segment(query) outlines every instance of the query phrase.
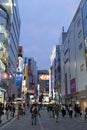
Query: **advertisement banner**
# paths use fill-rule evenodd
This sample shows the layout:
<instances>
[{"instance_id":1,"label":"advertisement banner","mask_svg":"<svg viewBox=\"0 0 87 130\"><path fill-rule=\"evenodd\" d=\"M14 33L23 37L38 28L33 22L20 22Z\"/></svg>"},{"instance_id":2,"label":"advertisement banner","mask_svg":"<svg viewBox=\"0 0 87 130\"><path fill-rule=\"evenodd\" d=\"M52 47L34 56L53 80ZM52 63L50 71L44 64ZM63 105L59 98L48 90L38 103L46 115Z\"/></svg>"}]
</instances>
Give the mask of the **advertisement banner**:
<instances>
[{"instance_id":1,"label":"advertisement banner","mask_svg":"<svg viewBox=\"0 0 87 130\"><path fill-rule=\"evenodd\" d=\"M22 74L16 74L16 86L17 88L22 87Z\"/></svg>"},{"instance_id":2,"label":"advertisement banner","mask_svg":"<svg viewBox=\"0 0 87 130\"><path fill-rule=\"evenodd\" d=\"M71 81L70 79L70 90L71 94L75 93L76 91L76 79L74 77Z\"/></svg>"}]
</instances>

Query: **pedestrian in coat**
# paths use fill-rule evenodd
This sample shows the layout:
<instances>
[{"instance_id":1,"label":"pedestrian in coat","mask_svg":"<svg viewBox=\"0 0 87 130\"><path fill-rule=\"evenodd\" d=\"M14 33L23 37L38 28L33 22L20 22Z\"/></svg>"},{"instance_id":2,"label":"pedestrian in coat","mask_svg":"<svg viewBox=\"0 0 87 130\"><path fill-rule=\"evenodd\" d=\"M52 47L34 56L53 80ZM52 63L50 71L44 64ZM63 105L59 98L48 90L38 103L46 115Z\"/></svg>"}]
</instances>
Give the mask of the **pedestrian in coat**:
<instances>
[{"instance_id":1,"label":"pedestrian in coat","mask_svg":"<svg viewBox=\"0 0 87 130\"><path fill-rule=\"evenodd\" d=\"M73 113L73 109L72 105L69 105L69 117L72 118Z\"/></svg>"}]
</instances>

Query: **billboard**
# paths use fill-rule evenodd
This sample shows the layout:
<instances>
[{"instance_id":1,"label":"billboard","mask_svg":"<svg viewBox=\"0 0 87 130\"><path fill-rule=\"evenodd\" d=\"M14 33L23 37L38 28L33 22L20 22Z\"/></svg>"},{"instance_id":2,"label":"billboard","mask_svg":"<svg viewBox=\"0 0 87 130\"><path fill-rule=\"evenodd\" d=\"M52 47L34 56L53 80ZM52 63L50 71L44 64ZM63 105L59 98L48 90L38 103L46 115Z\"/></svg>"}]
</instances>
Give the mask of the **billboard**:
<instances>
[{"instance_id":1,"label":"billboard","mask_svg":"<svg viewBox=\"0 0 87 130\"><path fill-rule=\"evenodd\" d=\"M43 80L49 80L50 78L50 76L45 74L41 74L43 75L40 75L40 79Z\"/></svg>"},{"instance_id":2,"label":"billboard","mask_svg":"<svg viewBox=\"0 0 87 130\"><path fill-rule=\"evenodd\" d=\"M22 87L22 74L16 74L16 86L17 88Z\"/></svg>"},{"instance_id":3,"label":"billboard","mask_svg":"<svg viewBox=\"0 0 87 130\"><path fill-rule=\"evenodd\" d=\"M22 72L24 67L23 66L23 58L19 56L18 58L17 65L17 72Z\"/></svg>"},{"instance_id":4,"label":"billboard","mask_svg":"<svg viewBox=\"0 0 87 130\"><path fill-rule=\"evenodd\" d=\"M74 77L71 81L70 79L70 90L71 94L75 93L76 91L76 79Z\"/></svg>"},{"instance_id":5,"label":"billboard","mask_svg":"<svg viewBox=\"0 0 87 130\"><path fill-rule=\"evenodd\" d=\"M30 94L35 94L35 90L33 89L29 89L28 92Z\"/></svg>"}]
</instances>

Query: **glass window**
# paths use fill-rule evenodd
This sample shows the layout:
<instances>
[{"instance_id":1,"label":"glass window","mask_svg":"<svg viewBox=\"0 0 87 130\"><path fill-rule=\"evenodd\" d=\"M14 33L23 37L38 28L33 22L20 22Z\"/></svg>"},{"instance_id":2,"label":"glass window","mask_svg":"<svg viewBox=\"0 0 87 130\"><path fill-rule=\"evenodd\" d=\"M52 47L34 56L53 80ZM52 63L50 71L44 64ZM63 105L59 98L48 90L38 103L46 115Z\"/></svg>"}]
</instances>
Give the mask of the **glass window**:
<instances>
[{"instance_id":1,"label":"glass window","mask_svg":"<svg viewBox=\"0 0 87 130\"><path fill-rule=\"evenodd\" d=\"M0 9L0 16L1 16L7 19L7 14L3 11L5 10Z\"/></svg>"},{"instance_id":2,"label":"glass window","mask_svg":"<svg viewBox=\"0 0 87 130\"><path fill-rule=\"evenodd\" d=\"M86 1L82 9L82 15L83 27L83 33L85 39L87 36L87 1Z\"/></svg>"},{"instance_id":3,"label":"glass window","mask_svg":"<svg viewBox=\"0 0 87 130\"><path fill-rule=\"evenodd\" d=\"M79 46L79 50L81 50L83 46L82 41Z\"/></svg>"},{"instance_id":4,"label":"glass window","mask_svg":"<svg viewBox=\"0 0 87 130\"><path fill-rule=\"evenodd\" d=\"M82 34L82 33L81 29L78 34L78 38L80 38Z\"/></svg>"}]
</instances>

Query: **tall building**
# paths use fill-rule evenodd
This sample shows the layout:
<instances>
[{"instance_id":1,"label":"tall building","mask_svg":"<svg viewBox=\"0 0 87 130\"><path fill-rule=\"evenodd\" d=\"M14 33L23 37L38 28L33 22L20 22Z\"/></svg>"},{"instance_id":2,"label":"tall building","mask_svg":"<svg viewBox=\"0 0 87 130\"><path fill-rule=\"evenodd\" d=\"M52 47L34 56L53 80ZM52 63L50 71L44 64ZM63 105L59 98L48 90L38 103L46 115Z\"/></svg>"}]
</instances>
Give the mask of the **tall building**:
<instances>
[{"instance_id":1,"label":"tall building","mask_svg":"<svg viewBox=\"0 0 87 130\"><path fill-rule=\"evenodd\" d=\"M10 18L11 10L10 12L11 7L12 6L8 5L9 7L9 11L8 9L5 5L6 1L4 1L0 0L0 96L1 94L0 98L0 102L4 102L5 99L4 96L6 93L6 89L8 89L7 86L7 81L8 77L7 68L9 64L8 60L9 62L8 48L9 50L9 37L10 33L9 35L10 22Z\"/></svg>"},{"instance_id":2,"label":"tall building","mask_svg":"<svg viewBox=\"0 0 87 130\"><path fill-rule=\"evenodd\" d=\"M52 98L58 100L56 101L60 102L60 96L61 90L60 92L61 84L61 74L60 59L60 45L55 45L52 51L52 53L50 59L50 64L51 62L50 69L50 87L49 85L50 90L50 94Z\"/></svg>"},{"instance_id":3,"label":"tall building","mask_svg":"<svg viewBox=\"0 0 87 130\"><path fill-rule=\"evenodd\" d=\"M33 97L37 96L36 95L37 85L37 65L35 60L33 59L35 58L31 58L25 57L24 60L24 73L23 71L24 77L22 87L22 91L24 95L25 99L26 97L26 102L28 103L30 98Z\"/></svg>"},{"instance_id":4,"label":"tall building","mask_svg":"<svg viewBox=\"0 0 87 130\"><path fill-rule=\"evenodd\" d=\"M67 104L73 103L72 104L74 105L76 103L80 105L82 110L84 110L87 105L87 17L87 1L85 0L81 0L81 1L77 10L70 25L66 34L67 34L65 39L62 39L61 44L62 42L61 47L61 80L62 94L63 98ZM64 35L64 32L63 33Z\"/></svg>"},{"instance_id":5,"label":"tall building","mask_svg":"<svg viewBox=\"0 0 87 130\"><path fill-rule=\"evenodd\" d=\"M39 101L41 97L43 94L43 100L45 97L49 97L49 71L47 70L37 70L37 87L38 93L37 91L38 99ZM41 98L41 100L42 100L42 99Z\"/></svg>"},{"instance_id":6,"label":"tall building","mask_svg":"<svg viewBox=\"0 0 87 130\"><path fill-rule=\"evenodd\" d=\"M22 83L23 79L24 65L23 52L23 48L24 47L20 46L18 48L18 57L16 71L16 86L15 84L17 91L17 97L21 97L21 96L22 92L21 94L22 90Z\"/></svg>"},{"instance_id":7,"label":"tall building","mask_svg":"<svg viewBox=\"0 0 87 130\"><path fill-rule=\"evenodd\" d=\"M37 87L37 69L36 60L35 62L34 58L28 58L28 73L29 75L28 74L29 78L28 82L29 80L28 85L28 90L29 94L34 94L35 95Z\"/></svg>"},{"instance_id":8,"label":"tall building","mask_svg":"<svg viewBox=\"0 0 87 130\"><path fill-rule=\"evenodd\" d=\"M0 53L2 54L2 57L0 57L0 61L2 62L4 62L0 65L4 67L1 67L2 72L1 72L3 76L2 75L1 80L3 80L4 84L4 89L7 90L7 94L9 99L14 98L16 93L15 84L16 65L17 64L18 50L19 41L20 31L20 18L18 8L17 1L15 0L0 0L0 26L1 30L0 31L1 31L0 36L0 44L1 48L4 48L2 49L1 49Z\"/></svg>"}]
</instances>

